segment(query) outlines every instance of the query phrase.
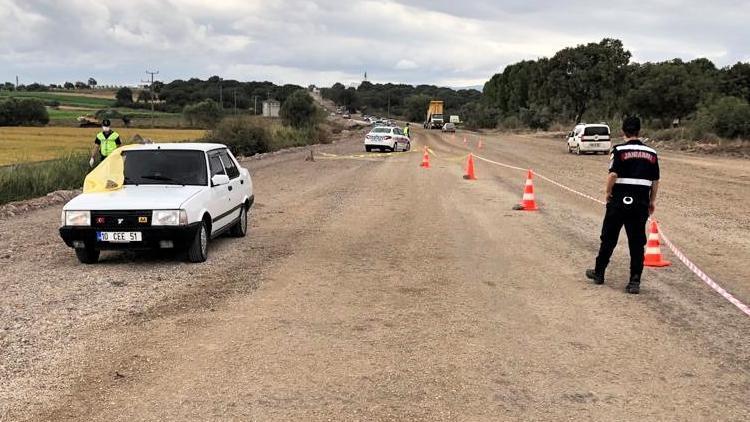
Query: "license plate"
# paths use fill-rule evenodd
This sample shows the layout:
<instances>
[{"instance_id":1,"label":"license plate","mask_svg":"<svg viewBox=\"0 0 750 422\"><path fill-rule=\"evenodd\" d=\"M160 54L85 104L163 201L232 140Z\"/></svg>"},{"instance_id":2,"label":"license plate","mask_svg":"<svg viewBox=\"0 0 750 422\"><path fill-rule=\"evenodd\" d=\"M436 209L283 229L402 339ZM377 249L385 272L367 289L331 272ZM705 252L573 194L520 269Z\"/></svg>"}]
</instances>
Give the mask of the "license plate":
<instances>
[{"instance_id":1,"label":"license plate","mask_svg":"<svg viewBox=\"0 0 750 422\"><path fill-rule=\"evenodd\" d=\"M142 232L97 232L97 240L104 242L121 243L138 242L142 241Z\"/></svg>"},{"instance_id":2,"label":"license plate","mask_svg":"<svg viewBox=\"0 0 750 422\"><path fill-rule=\"evenodd\" d=\"M588 145L592 146L590 147L596 148L600 147L600 144L598 143L592 143Z\"/></svg>"}]
</instances>

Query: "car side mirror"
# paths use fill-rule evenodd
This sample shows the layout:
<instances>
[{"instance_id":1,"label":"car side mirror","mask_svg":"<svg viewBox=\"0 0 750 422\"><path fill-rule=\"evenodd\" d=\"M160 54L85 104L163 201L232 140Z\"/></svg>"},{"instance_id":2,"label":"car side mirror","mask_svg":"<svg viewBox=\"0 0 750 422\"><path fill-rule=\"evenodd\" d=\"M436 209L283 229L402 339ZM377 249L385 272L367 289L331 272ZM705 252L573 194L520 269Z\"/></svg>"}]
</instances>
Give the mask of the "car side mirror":
<instances>
[{"instance_id":1,"label":"car side mirror","mask_svg":"<svg viewBox=\"0 0 750 422\"><path fill-rule=\"evenodd\" d=\"M219 175L214 175L211 180L213 186L218 186L228 184L230 179L227 175L223 174L217 174Z\"/></svg>"}]
</instances>

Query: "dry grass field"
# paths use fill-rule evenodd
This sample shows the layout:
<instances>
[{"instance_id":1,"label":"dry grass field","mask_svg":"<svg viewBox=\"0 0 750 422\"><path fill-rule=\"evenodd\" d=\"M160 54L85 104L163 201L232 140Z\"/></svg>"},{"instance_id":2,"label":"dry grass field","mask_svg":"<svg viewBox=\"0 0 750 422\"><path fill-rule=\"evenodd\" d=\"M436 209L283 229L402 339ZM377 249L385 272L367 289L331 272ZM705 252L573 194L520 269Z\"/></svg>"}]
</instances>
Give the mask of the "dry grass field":
<instances>
[{"instance_id":1,"label":"dry grass field","mask_svg":"<svg viewBox=\"0 0 750 422\"><path fill-rule=\"evenodd\" d=\"M95 136L100 129L96 128L58 127L0 127L0 166L4 165L45 160L58 158L72 152L89 151ZM129 143L133 136L137 134L155 141L177 141L194 140L200 138L205 134L205 130L120 128L116 128L124 143Z\"/></svg>"}]
</instances>

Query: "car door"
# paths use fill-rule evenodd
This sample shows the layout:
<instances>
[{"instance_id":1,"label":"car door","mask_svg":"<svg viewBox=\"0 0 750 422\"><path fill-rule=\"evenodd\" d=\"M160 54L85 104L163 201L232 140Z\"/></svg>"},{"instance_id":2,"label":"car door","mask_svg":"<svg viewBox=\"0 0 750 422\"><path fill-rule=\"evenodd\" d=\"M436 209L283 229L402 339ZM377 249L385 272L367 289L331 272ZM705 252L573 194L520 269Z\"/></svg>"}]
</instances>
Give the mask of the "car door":
<instances>
[{"instance_id":1,"label":"car door","mask_svg":"<svg viewBox=\"0 0 750 422\"><path fill-rule=\"evenodd\" d=\"M243 191L244 180L240 176L240 172L236 162L231 157L229 153L226 149L221 149L219 152L219 156L225 169L226 173L230 179L229 186L231 213L232 220L238 217L240 213L239 210L244 198Z\"/></svg>"},{"instance_id":2,"label":"car door","mask_svg":"<svg viewBox=\"0 0 750 422\"><path fill-rule=\"evenodd\" d=\"M403 131L399 128L393 128L392 132L394 141L393 144L393 150L394 152L398 150L399 146L400 146L405 149L406 140L405 142Z\"/></svg>"},{"instance_id":3,"label":"car door","mask_svg":"<svg viewBox=\"0 0 750 422\"><path fill-rule=\"evenodd\" d=\"M208 208L212 218L212 234L223 228L233 220L230 212L232 207L231 190L230 191L231 184L221 185L215 185L210 180L211 188L211 200ZM211 178L217 175L227 174L219 155L219 149L208 152L209 167Z\"/></svg>"}]
</instances>

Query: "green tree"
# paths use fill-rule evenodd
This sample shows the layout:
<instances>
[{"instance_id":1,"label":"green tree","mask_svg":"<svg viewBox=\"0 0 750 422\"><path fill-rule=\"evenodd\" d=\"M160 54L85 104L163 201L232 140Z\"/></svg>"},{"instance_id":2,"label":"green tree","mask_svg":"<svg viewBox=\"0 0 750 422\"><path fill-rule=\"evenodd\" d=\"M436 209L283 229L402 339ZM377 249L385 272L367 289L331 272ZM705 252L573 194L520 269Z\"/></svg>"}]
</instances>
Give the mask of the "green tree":
<instances>
[{"instance_id":1,"label":"green tree","mask_svg":"<svg viewBox=\"0 0 750 422\"><path fill-rule=\"evenodd\" d=\"M648 119L660 119L663 124L675 118L683 118L695 111L704 93L701 88L705 88L705 84L700 81L695 75L691 75L687 66L680 60L651 64L647 63L636 69L630 77L632 88L626 98L626 108L629 113L637 114Z\"/></svg>"},{"instance_id":2,"label":"green tree","mask_svg":"<svg viewBox=\"0 0 750 422\"><path fill-rule=\"evenodd\" d=\"M299 89L288 96L286 100L282 105L280 110L280 114L283 124L291 126L295 128L308 128L316 125L320 116L317 108L314 103L312 98L305 89Z\"/></svg>"},{"instance_id":3,"label":"green tree","mask_svg":"<svg viewBox=\"0 0 750 422\"><path fill-rule=\"evenodd\" d=\"M405 111L404 116L408 122L423 122L426 117L426 112L430 101L430 97L421 94L419 95L413 95L407 98L405 102Z\"/></svg>"},{"instance_id":4,"label":"green tree","mask_svg":"<svg viewBox=\"0 0 750 422\"><path fill-rule=\"evenodd\" d=\"M117 91L115 96L117 105L122 106L129 106L133 104L133 93L131 89L127 87L122 87Z\"/></svg>"},{"instance_id":5,"label":"green tree","mask_svg":"<svg viewBox=\"0 0 750 422\"><path fill-rule=\"evenodd\" d=\"M614 39L605 39L600 42L564 49L555 54L549 61L548 66L547 89L551 96L551 104L559 109L568 110L573 113L577 124L594 101L613 100L622 92L626 78L627 66L631 56L630 52L624 49L621 41Z\"/></svg>"},{"instance_id":6,"label":"green tree","mask_svg":"<svg viewBox=\"0 0 750 422\"><path fill-rule=\"evenodd\" d=\"M184 118L188 121L191 126L198 126L212 128L216 126L221 119L222 114L219 106L215 101L208 99L195 104L185 106L183 113Z\"/></svg>"},{"instance_id":7,"label":"green tree","mask_svg":"<svg viewBox=\"0 0 750 422\"><path fill-rule=\"evenodd\" d=\"M44 103L37 99L29 98L18 99L12 98L5 101L0 102L0 126L40 125L46 125L49 121L49 116Z\"/></svg>"}]
</instances>

